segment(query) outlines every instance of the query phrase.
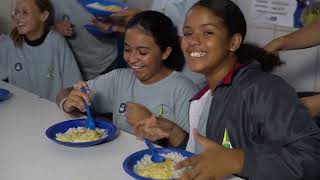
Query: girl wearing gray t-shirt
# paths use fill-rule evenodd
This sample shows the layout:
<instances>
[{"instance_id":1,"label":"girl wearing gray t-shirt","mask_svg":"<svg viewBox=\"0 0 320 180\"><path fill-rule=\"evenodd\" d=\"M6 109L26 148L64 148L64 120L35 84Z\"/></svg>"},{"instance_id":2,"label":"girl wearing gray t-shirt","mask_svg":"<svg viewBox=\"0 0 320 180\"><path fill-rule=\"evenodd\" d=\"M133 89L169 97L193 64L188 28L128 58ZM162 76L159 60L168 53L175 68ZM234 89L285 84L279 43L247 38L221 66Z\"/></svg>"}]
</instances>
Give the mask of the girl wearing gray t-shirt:
<instances>
[{"instance_id":1,"label":"girl wearing gray t-shirt","mask_svg":"<svg viewBox=\"0 0 320 180\"><path fill-rule=\"evenodd\" d=\"M197 86L180 72L184 64L177 31L170 18L159 12L153 11L145 11L134 16L128 23L125 33L125 41L124 58L130 68L116 70L86 82L79 82L72 88L65 89L60 92L57 101L61 109L68 113L78 111L85 112L83 100L90 104L96 112L100 113L113 112L113 121L120 129L131 133L133 125L139 120L144 118L145 113L137 112L127 112L128 102L132 102L137 103L145 107L149 113L173 121L185 130L189 130L188 117L189 99L197 90ZM81 86L90 89L91 93L88 95L80 91Z\"/></svg>"},{"instance_id":2,"label":"girl wearing gray t-shirt","mask_svg":"<svg viewBox=\"0 0 320 180\"><path fill-rule=\"evenodd\" d=\"M81 76L73 55L63 37L57 33L50 31L48 21L53 13L51 4L49 0L17 0L14 15L14 19L15 27L10 34L10 38L7 36L2 36L0 43L0 64L4 66L6 71L0 73L2 77L0 78L8 78L10 83L49 100L54 101L57 94L60 89L74 84L76 81L81 80Z\"/></svg>"}]
</instances>

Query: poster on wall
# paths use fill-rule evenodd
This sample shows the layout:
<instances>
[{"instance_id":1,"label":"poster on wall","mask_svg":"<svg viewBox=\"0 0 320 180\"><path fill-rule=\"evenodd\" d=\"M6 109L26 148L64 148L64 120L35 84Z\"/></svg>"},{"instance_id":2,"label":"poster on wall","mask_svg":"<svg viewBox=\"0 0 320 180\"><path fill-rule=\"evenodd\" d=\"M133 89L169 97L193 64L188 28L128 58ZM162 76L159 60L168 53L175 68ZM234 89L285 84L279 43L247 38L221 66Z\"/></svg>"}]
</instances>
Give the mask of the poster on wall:
<instances>
[{"instance_id":1,"label":"poster on wall","mask_svg":"<svg viewBox=\"0 0 320 180\"><path fill-rule=\"evenodd\" d=\"M253 23L265 23L283 26L299 28L305 25L313 22L319 19L320 21L320 0L252 0L251 9L251 18Z\"/></svg>"}]
</instances>

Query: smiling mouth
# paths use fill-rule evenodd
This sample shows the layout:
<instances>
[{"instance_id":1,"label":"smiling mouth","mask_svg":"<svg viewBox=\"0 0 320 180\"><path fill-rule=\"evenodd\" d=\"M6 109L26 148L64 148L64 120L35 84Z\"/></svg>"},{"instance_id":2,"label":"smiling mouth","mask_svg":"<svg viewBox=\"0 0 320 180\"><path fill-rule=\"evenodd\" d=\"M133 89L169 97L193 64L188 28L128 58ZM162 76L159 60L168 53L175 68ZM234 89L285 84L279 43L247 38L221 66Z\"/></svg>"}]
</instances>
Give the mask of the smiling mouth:
<instances>
[{"instance_id":1,"label":"smiling mouth","mask_svg":"<svg viewBox=\"0 0 320 180\"><path fill-rule=\"evenodd\" d=\"M206 53L202 52L191 52L190 55L190 57L194 57L197 58L202 57L206 55Z\"/></svg>"},{"instance_id":2,"label":"smiling mouth","mask_svg":"<svg viewBox=\"0 0 320 180\"><path fill-rule=\"evenodd\" d=\"M146 66L142 65L138 66L136 65L131 65L129 66L133 69L140 69Z\"/></svg>"}]
</instances>

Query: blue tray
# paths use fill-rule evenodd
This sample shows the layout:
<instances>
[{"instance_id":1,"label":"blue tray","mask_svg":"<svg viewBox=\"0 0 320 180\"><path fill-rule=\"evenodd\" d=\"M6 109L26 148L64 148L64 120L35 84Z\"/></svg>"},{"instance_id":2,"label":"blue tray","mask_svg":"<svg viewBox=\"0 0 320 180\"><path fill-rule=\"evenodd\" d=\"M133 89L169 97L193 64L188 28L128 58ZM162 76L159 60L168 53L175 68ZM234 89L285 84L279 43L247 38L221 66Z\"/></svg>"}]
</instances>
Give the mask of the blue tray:
<instances>
[{"instance_id":1,"label":"blue tray","mask_svg":"<svg viewBox=\"0 0 320 180\"><path fill-rule=\"evenodd\" d=\"M107 32L103 32L101 31L95 26L91 24L88 24L84 25L84 26L88 32L92 34L94 36L98 37L102 37L107 35L111 33L112 33L112 27L109 28Z\"/></svg>"},{"instance_id":2,"label":"blue tray","mask_svg":"<svg viewBox=\"0 0 320 180\"><path fill-rule=\"evenodd\" d=\"M144 155L148 154L151 155L149 148L144 150L140 151L134 153L130 155L125 159L123 163L123 167L126 173L130 175L132 177L138 180L153 180L150 178L146 178L138 175L134 172L133 168L136 163L144 157ZM155 148L155 150L159 153L167 154L173 152L177 152L184 156L185 157L189 157L193 156L193 153L181 149L173 148Z\"/></svg>"},{"instance_id":3,"label":"blue tray","mask_svg":"<svg viewBox=\"0 0 320 180\"><path fill-rule=\"evenodd\" d=\"M88 4L99 2L98 3L104 6L108 6L113 5L119 6L123 9L127 9L128 7L127 5L117 2L110 1L106 0L79 0L79 2L88 12L97 17L104 17L112 15L112 14L116 12L113 11L101 10L89 7L88 8Z\"/></svg>"},{"instance_id":4,"label":"blue tray","mask_svg":"<svg viewBox=\"0 0 320 180\"><path fill-rule=\"evenodd\" d=\"M102 129L106 130L108 135L106 137L99 139L95 141L85 142L74 143L70 142L63 142L56 140L56 134L59 133L64 133L70 128L75 127L73 128L80 127L85 127L85 125L86 119L75 119L73 120L69 120L58 123L50 127L46 130L46 136L53 141L57 143L65 146L76 147L84 147L91 146L103 143L110 141L114 139L118 133L118 130L116 126L111 123L106 121L107 120L99 120L95 119L96 127Z\"/></svg>"},{"instance_id":5,"label":"blue tray","mask_svg":"<svg viewBox=\"0 0 320 180\"><path fill-rule=\"evenodd\" d=\"M0 101L3 101L8 99L10 95L10 92L8 90L0 88Z\"/></svg>"}]
</instances>

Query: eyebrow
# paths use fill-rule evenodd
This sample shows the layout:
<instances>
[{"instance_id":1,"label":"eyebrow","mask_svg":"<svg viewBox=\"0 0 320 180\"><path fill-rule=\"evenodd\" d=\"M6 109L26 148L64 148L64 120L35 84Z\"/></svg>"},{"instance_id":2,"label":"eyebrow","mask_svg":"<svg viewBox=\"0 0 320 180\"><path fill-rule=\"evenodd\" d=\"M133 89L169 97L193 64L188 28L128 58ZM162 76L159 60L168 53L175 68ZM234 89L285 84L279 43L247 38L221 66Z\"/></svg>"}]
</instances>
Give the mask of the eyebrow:
<instances>
[{"instance_id":1,"label":"eyebrow","mask_svg":"<svg viewBox=\"0 0 320 180\"><path fill-rule=\"evenodd\" d=\"M202 24L199 26L203 27L208 26L212 26L216 28L220 28L215 24L211 23L205 23L207 24ZM191 26L184 26L184 30L186 28L191 28Z\"/></svg>"},{"instance_id":2,"label":"eyebrow","mask_svg":"<svg viewBox=\"0 0 320 180\"><path fill-rule=\"evenodd\" d=\"M138 46L134 48L139 49L146 49L150 50L151 48L150 47L142 46ZM129 46L130 48L130 45L126 43L124 43L125 46Z\"/></svg>"}]
</instances>

